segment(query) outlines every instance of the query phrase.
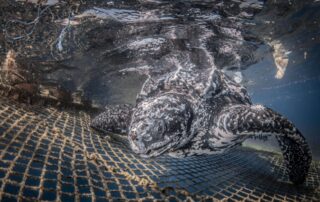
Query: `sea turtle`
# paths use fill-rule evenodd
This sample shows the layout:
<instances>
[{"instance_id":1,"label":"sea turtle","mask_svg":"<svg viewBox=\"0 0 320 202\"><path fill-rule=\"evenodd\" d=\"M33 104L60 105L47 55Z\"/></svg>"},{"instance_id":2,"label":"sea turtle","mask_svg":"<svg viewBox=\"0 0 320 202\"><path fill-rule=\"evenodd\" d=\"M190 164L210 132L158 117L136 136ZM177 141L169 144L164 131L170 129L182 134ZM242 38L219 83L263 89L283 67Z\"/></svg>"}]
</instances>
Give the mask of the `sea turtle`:
<instances>
[{"instance_id":1,"label":"sea turtle","mask_svg":"<svg viewBox=\"0 0 320 202\"><path fill-rule=\"evenodd\" d=\"M203 66L194 64L190 55L184 54L182 61L178 55L165 59L171 66L166 69L167 73L152 72L147 66L137 70L149 75L138 96L136 106L132 107L128 105L118 105L114 108L110 107L104 112L93 119L91 126L97 129L114 132L123 132L128 134L128 139L131 147L134 152L144 157L152 157L167 153L176 156L187 156L201 154L209 154L221 152L240 144L249 137L265 135L275 135L280 145L290 179L293 183L300 184L305 181L311 161L311 153L306 141L298 129L284 117L271 109L260 105L253 105L247 93L246 89L224 74L222 70L215 67L208 68L208 64Z\"/></svg>"}]
</instances>

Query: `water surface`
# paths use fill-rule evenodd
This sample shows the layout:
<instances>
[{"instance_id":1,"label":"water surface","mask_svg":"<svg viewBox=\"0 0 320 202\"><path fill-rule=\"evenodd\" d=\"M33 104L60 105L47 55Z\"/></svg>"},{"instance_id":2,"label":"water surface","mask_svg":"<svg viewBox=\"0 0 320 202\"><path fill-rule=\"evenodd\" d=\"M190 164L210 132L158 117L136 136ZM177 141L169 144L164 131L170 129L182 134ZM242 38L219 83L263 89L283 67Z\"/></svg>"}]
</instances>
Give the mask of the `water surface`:
<instances>
[{"instance_id":1,"label":"water surface","mask_svg":"<svg viewBox=\"0 0 320 202\"><path fill-rule=\"evenodd\" d=\"M302 131L310 145L315 159L320 159L320 105L320 21L320 2L316 0L304 1L276 1L242 0L226 1L218 0L196 1L182 1L142 0L140 1L100 1L77 5L60 5L56 1L37 7L32 4L15 3L2 5L1 28L5 31L0 37L0 46L1 60L4 60L9 50L15 50L21 68L32 74L30 81L35 83L43 90L63 92L80 95L90 101L92 105L102 108L108 104L130 103L134 104L136 96L147 77L138 73L147 69L162 74L168 73L177 64L202 66L219 68L236 81L246 86L253 102L268 106L287 117ZM250 140L244 144L269 150L276 150L276 143L271 140L267 143L256 140ZM26 24L19 21L33 22L39 16L39 22ZM11 6L15 6L16 12L10 12Z\"/></svg>"}]
</instances>

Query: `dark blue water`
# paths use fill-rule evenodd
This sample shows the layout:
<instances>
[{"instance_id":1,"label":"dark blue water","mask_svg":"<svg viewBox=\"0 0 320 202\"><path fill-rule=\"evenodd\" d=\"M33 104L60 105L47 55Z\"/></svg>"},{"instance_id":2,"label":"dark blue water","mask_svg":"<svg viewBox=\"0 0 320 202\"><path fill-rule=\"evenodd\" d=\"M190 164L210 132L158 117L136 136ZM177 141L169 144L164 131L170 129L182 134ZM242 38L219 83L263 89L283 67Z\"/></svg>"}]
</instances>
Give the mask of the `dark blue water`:
<instances>
[{"instance_id":1,"label":"dark blue water","mask_svg":"<svg viewBox=\"0 0 320 202\"><path fill-rule=\"evenodd\" d=\"M289 61L284 74L282 78L275 78L277 71L272 52L265 55L263 60L251 66L243 72L244 76L247 80L245 85L250 93L253 102L263 104L277 111L285 116L295 124L304 135L311 147L315 159L320 159L320 42L320 19L319 4L306 3L299 6L292 10L289 10L287 14L281 18L270 18L270 12L263 13L257 20L269 18L269 20L274 21L273 25L263 29L266 31L274 31L273 40L281 42L288 53L287 57ZM266 144L271 148L277 147L273 144ZM257 143L259 141L250 141Z\"/></svg>"},{"instance_id":2,"label":"dark blue water","mask_svg":"<svg viewBox=\"0 0 320 202\"><path fill-rule=\"evenodd\" d=\"M224 71L238 82L247 87L253 102L265 105L281 113L294 123L302 132L310 145L315 158L320 160L320 9L320 0L292 0L262 1L258 0L238 1L209 0L203 1L192 0L184 1L145 0L133 1L99 1L81 5L78 10L66 9L52 6L49 10L44 6L40 7L41 13L40 20L32 34L26 36L26 29L31 29L33 24L22 26L17 19L27 19L31 21L37 17L37 9L31 6L16 5L16 10L20 12L3 14L0 22L7 21L12 23L0 25L1 29L6 30L6 40L0 39L0 59L4 58L8 50L14 49L22 60L25 69L29 68L36 73L36 83L41 85L42 91L56 91L51 96L64 94L58 91L62 89L72 94L79 94L92 101L93 106L103 107L107 104L130 103L134 104L136 96L147 77L131 72L120 72L125 69L135 69L148 66L154 69L161 69L171 65L165 59L183 51L192 53L195 58L191 58L195 65L208 65L197 51L199 47L213 58L214 66ZM246 145L272 150L278 148L272 140L266 143L256 140L249 140ZM14 36L25 36L18 40L13 40ZM186 58L178 58L183 64ZM55 21L50 20L54 16ZM203 38L203 44L199 43Z\"/></svg>"},{"instance_id":3,"label":"dark blue water","mask_svg":"<svg viewBox=\"0 0 320 202\"><path fill-rule=\"evenodd\" d=\"M305 136L311 146L315 158L319 159L320 155L320 75L320 70L319 66L320 50L318 46L318 51L314 51L310 54L310 58L306 60L302 59L302 63L298 64L289 63L285 76L281 79L275 79L276 71L272 60L266 59L244 71L245 78L248 78L252 83L248 84L247 88L250 93L253 102L263 104L277 111L285 116L297 126Z\"/></svg>"}]
</instances>

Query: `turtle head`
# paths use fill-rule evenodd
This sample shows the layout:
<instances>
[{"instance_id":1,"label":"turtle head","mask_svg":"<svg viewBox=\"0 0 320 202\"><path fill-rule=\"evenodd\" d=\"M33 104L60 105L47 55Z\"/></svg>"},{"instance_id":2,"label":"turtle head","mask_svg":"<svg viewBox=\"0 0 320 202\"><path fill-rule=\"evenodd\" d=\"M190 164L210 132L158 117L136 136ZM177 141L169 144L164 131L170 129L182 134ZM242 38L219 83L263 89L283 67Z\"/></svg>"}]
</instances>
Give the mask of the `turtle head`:
<instances>
[{"instance_id":1,"label":"turtle head","mask_svg":"<svg viewBox=\"0 0 320 202\"><path fill-rule=\"evenodd\" d=\"M157 156L166 152L173 151L180 148L190 141L191 137L190 129L193 117L191 105L187 100L177 95L168 94L154 99L149 99L139 104L135 110L132 117L132 121L129 128L129 139L131 147L134 152L144 157L150 157Z\"/></svg>"}]
</instances>

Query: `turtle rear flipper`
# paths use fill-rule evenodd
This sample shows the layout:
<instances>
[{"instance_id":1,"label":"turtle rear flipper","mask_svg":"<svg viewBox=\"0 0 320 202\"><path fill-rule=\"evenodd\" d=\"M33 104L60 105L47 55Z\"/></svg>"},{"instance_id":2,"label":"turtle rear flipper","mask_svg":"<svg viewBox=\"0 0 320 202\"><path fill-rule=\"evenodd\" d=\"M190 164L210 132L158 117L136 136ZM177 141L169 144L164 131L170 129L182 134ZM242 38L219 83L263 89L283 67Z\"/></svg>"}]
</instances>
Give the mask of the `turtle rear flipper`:
<instances>
[{"instance_id":1,"label":"turtle rear flipper","mask_svg":"<svg viewBox=\"0 0 320 202\"><path fill-rule=\"evenodd\" d=\"M129 125L130 120L133 107L132 105L127 104L123 104L121 105L113 105L107 106L105 107L105 111L100 114L93 119L91 123L91 127L96 130L103 132L110 132L114 133L125 134Z\"/></svg>"},{"instance_id":2,"label":"turtle rear flipper","mask_svg":"<svg viewBox=\"0 0 320 202\"><path fill-rule=\"evenodd\" d=\"M302 184L306 179L312 158L310 149L305 139L299 130L289 121L286 118L270 109L259 105L249 106L251 105L236 105L225 110L221 115L220 122L217 124L221 126L228 132L238 136L238 135L251 137L263 134L270 134L275 136L279 143L287 169L286 169L290 179L294 184ZM228 122L224 121L229 118ZM229 123L231 124L224 124Z\"/></svg>"}]
</instances>

